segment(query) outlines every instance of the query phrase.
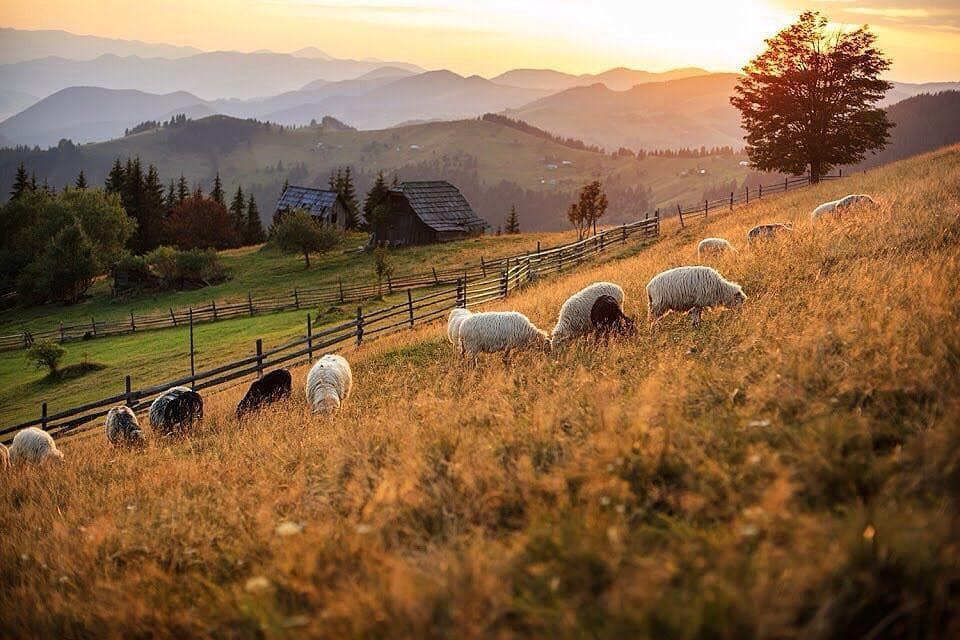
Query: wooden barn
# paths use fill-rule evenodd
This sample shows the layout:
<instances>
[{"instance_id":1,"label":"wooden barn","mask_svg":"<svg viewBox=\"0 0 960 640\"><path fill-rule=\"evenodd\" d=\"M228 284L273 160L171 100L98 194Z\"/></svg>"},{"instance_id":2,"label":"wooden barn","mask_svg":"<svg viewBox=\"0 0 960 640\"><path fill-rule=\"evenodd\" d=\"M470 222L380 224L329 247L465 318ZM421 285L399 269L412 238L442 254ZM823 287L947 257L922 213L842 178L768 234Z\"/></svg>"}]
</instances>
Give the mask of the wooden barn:
<instances>
[{"instance_id":1,"label":"wooden barn","mask_svg":"<svg viewBox=\"0 0 960 640\"><path fill-rule=\"evenodd\" d=\"M465 198L456 187L445 181L415 181L402 183L399 187L390 189L387 200L387 213L373 226L371 241L376 245L383 243L393 246L418 245L450 241L481 235L487 223L476 215Z\"/></svg>"},{"instance_id":2,"label":"wooden barn","mask_svg":"<svg viewBox=\"0 0 960 640\"><path fill-rule=\"evenodd\" d=\"M348 209L343 199L337 192L313 188L290 185L286 188L277 203L276 210L282 212L300 208L308 212L318 221L331 224L342 229L346 228L348 216Z\"/></svg>"}]
</instances>

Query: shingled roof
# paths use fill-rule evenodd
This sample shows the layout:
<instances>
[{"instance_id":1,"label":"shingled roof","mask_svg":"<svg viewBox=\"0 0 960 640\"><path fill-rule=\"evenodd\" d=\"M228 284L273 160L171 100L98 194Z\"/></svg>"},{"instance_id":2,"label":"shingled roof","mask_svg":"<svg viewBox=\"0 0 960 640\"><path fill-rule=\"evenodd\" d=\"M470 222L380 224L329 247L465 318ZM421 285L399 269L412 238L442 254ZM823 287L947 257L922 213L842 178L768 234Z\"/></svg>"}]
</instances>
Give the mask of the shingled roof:
<instances>
[{"instance_id":1,"label":"shingled roof","mask_svg":"<svg viewBox=\"0 0 960 640\"><path fill-rule=\"evenodd\" d=\"M397 188L392 189L393 192L400 193L406 198L416 215L429 227L438 232L471 232L481 230L488 224L476 215L465 198L456 187L445 181L413 181L403 183Z\"/></svg>"},{"instance_id":2,"label":"shingled roof","mask_svg":"<svg viewBox=\"0 0 960 640\"><path fill-rule=\"evenodd\" d=\"M312 188L296 186L287 186L277 203L276 208L280 210L290 210L300 208L305 210L316 216L323 216L335 202L338 195L337 192Z\"/></svg>"}]
</instances>

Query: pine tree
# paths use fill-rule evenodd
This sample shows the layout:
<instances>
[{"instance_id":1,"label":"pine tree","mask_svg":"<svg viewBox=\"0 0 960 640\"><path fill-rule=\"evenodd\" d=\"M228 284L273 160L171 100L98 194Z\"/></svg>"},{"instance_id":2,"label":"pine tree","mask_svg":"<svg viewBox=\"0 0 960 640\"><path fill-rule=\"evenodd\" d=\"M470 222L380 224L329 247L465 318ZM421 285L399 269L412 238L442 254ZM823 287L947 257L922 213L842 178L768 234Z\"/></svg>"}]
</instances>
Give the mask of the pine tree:
<instances>
[{"instance_id":1,"label":"pine tree","mask_svg":"<svg viewBox=\"0 0 960 640\"><path fill-rule=\"evenodd\" d=\"M31 191L37 191L39 187L35 173L31 171L30 181L27 188Z\"/></svg>"},{"instance_id":2,"label":"pine tree","mask_svg":"<svg viewBox=\"0 0 960 640\"><path fill-rule=\"evenodd\" d=\"M198 183L193 193L193 197L199 199L203 199L203 194L201 185Z\"/></svg>"},{"instance_id":3,"label":"pine tree","mask_svg":"<svg viewBox=\"0 0 960 640\"><path fill-rule=\"evenodd\" d=\"M228 210L230 214L232 224L235 232L235 236L241 241L245 240L245 230L246 224L245 207L246 201L242 191L242 187L238 185L236 193L232 200Z\"/></svg>"},{"instance_id":4,"label":"pine tree","mask_svg":"<svg viewBox=\"0 0 960 640\"><path fill-rule=\"evenodd\" d=\"M219 172L217 172L215 176L212 189L210 193L210 199L223 206L226 206L225 201L225 197Z\"/></svg>"},{"instance_id":5,"label":"pine tree","mask_svg":"<svg viewBox=\"0 0 960 640\"><path fill-rule=\"evenodd\" d=\"M251 245L263 243L266 239L256 202L252 193L248 200L244 238L244 245Z\"/></svg>"},{"instance_id":6,"label":"pine tree","mask_svg":"<svg viewBox=\"0 0 960 640\"><path fill-rule=\"evenodd\" d=\"M12 200L19 198L23 193L30 189L30 183L27 172L22 161L17 168L14 184L10 194Z\"/></svg>"},{"instance_id":7,"label":"pine tree","mask_svg":"<svg viewBox=\"0 0 960 640\"><path fill-rule=\"evenodd\" d=\"M88 185L87 184L86 178L83 170L81 170L78 175L75 182L75 187L78 189L86 189Z\"/></svg>"},{"instance_id":8,"label":"pine tree","mask_svg":"<svg viewBox=\"0 0 960 640\"><path fill-rule=\"evenodd\" d=\"M177 184L177 204L183 204L183 203L189 195L189 188L188 183L184 175L182 173Z\"/></svg>"},{"instance_id":9,"label":"pine tree","mask_svg":"<svg viewBox=\"0 0 960 640\"><path fill-rule=\"evenodd\" d=\"M122 191L125 180L125 173L120 161L117 157L113 166L111 169L105 182L105 188L108 193L118 194Z\"/></svg>"},{"instance_id":10,"label":"pine tree","mask_svg":"<svg viewBox=\"0 0 960 640\"><path fill-rule=\"evenodd\" d=\"M166 216L164 196L164 189L155 165L150 164L141 191L141 200L139 218L140 227L137 231L140 252L146 252L152 250L162 243Z\"/></svg>"},{"instance_id":11,"label":"pine tree","mask_svg":"<svg viewBox=\"0 0 960 640\"><path fill-rule=\"evenodd\" d=\"M176 189L176 182L171 178L167 191L164 203L166 216L170 213L177 204L179 204Z\"/></svg>"},{"instance_id":12,"label":"pine tree","mask_svg":"<svg viewBox=\"0 0 960 640\"><path fill-rule=\"evenodd\" d=\"M506 234L520 234L520 228L517 211L515 206L512 206L509 216L506 223L505 230Z\"/></svg>"},{"instance_id":13,"label":"pine tree","mask_svg":"<svg viewBox=\"0 0 960 640\"><path fill-rule=\"evenodd\" d=\"M342 181L340 193L347 207L347 219L345 222L345 227L351 229L356 228L359 208L356 196L356 192L353 183L351 166L346 166Z\"/></svg>"},{"instance_id":14,"label":"pine tree","mask_svg":"<svg viewBox=\"0 0 960 640\"><path fill-rule=\"evenodd\" d=\"M387 198L389 191L382 171L379 171L374 183L368 192L364 202L363 209L365 219L368 227L372 227L379 215L384 210L378 208Z\"/></svg>"}]
</instances>

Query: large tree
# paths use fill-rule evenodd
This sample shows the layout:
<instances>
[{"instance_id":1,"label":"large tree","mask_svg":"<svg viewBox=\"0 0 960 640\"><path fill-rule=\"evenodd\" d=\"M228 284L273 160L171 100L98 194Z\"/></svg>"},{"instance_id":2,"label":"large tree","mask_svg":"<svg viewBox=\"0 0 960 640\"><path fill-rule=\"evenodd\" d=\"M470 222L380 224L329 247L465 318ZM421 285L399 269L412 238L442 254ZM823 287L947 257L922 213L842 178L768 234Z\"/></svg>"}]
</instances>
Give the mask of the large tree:
<instances>
[{"instance_id":1,"label":"large tree","mask_svg":"<svg viewBox=\"0 0 960 640\"><path fill-rule=\"evenodd\" d=\"M827 30L827 19L817 12L808 11L801 14L797 22L766 41L767 49L744 67L745 76L738 83L730 102L740 110L743 125L746 130L747 151L754 167L761 170L788 172L798 175L808 171L815 183L833 167L858 162L870 150L881 148L885 143L891 125L884 110L874 106L893 85L879 77L890 67L890 62L875 45L876 36L865 26L850 32Z\"/></svg>"},{"instance_id":2,"label":"large tree","mask_svg":"<svg viewBox=\"0 0 960 640\"><path fill-rule=\"evenodd\" d=\"M592 228L594 234L596 234L596 221L605 214L608 207L608 199L602 188L600 181L594 180L583 187L580 192L578 202L570 205L567 215L568 219L578 232L578 239L582 239L586 232Z\"/></svg>"},{"instance_id":3,"label":"large tree","mask_svg":"<svg viewBox=\"0 0 960 640\"><path fill-rule=\"evenodd\" d=\"M236 242L230 216L225 207L199 194L195 194L189 197L172 212L167 221L167 236L178 247L184 249L222 249L235 246Z\"/></svg>"},{"instance_id":4,"label":"large tree","mask_svg":"<svg viewBox=\"0 0 960 640\"><path fill-rule=\"evenodd\" d=\"M243 245L252 245L264 243L266 237L260 217L259 210L253 194L251 193L248 201L243 239Z\"/></svg>"},{"instance_id":5,"label":"large tree","mask_svg":"<svg viewBox=\"0 0 960 640\"><path fill-rule=\"evenodd\" d=\"M295 209L286 213L271 232L271 240L283 251L287 253L300 253L304 256L306 269L310 266L309 253L322 253L330 250L337 246L341 239L341 235L333 225L322 224L317 222L309 213L301 209Z\"/></svg>"}]
</instances>

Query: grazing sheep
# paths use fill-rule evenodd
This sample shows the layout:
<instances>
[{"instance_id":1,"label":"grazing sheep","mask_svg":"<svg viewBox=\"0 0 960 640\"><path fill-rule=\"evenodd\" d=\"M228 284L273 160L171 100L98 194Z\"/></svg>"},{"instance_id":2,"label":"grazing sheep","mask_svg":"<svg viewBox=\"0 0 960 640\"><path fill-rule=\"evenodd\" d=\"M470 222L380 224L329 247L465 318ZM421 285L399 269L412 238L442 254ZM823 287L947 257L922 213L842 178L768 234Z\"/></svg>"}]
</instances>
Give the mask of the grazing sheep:
<instances>
[{"instance_id":1,"label":"grazing sheep","mask_svg":"<svg viewBox=\"0 0 960 640\"><path fill-rule=\"evenodd\" d=\"M18 432L14 438L9 451L10 464L15 465L30 463L37 464L52 460L61 461L64 455L58 450L52 437L45 431L36 427L29 427Z\"/></svg>"},{"instance_id":2,"label":"grazing sheep","mask_svg":"<svg viewBox=\"0 0 960 640\"><path fill-rule=\"evenodd\" d=\"M282 369L277 369L252 382L246 393L238 405L236 411L236 415L239 420L248 413L257 411L274 402L290 397L292 390L292 377L289 371Z\"/></svg>"},{"instance_id":3,"label":"grazing sheep","mask_svg":"<svg viewBox=\"0 0 960 640\"><path fill-rule=\"evenodd\" d=\"M338 355L328 354L319 359L309 371L306 382L306 397L314 412L326 415L336 413L349 396L352 389L353 380L350 366L347 360Z\"/></svg>"},{"instance_id":4,"label":"grazing sheep","mask_svg":"<svg viewBox=\"0 0 960 640\"><path fill-rule=\"evenodd\" d=\"M752 243L760 239L767 239L772 238L777 234L793 232L793 228L791 224L787 223L770 223L755 226L748 232L747 237L748 243Z\"/></svg>"},{"instance_id":5,"label":"grazing sheep","mask_svg":"<svg viewBox=\"0 0 960 640\"><path fill-rule=\"evenodd\" d=\"M464 319L471 316L472 312L465 308L459 308L452 309L448 317L447 332L449 341L455 346L459 344L459 340L460 326Z\"/></svg>"},{"instance_id":6,"label":"grazing sheep","mask_svg":"<svg viewBox=\"0 0 960 640\"><path fill-rule=\"evenodd\" d=\"M829 215L838 215L845 209L857 206L869 206L874 208L879 206L869 195L863 194L852 194L840 199L822 204L815 208L811 214L811 219L815 221Z\"/></svg>"},{"instance_id":7,"label":"grazing sheep","mask_svg":"<svg viewBox=\"0 0 960 640\"><path fill-rule=\"evenodd\" d=\"M155 399L149 410L149 420L154 430L165 436L182 434L191 428L195 420L203 419L203 402L200 394L186 387L180 386L170 388L163 394Z\"/></svg>"},{"instance_id":8,"label":"grazing sheep","mask_svg":"<svg viewBox=\"0 0 960 640\"><path fill-rule=\"evenodd\" d=\"M110 409L107 414L105 424L106 436L109 442L115 446L128 445L134 445L141 446L145 444L145 438L135 414L129 407L121 405Z\"/></svg>"},{"instance_id":9,"label":"grazing sheep","mask_svg":"<svg viewBox=\"0 0 960 640\"><path fill-rule=\"evenodd\" d=\"M524 315L518 312L484 312L473 314L460 324L460 353L476 358L478 353L508 352L515 349L539 346L549 350L550 339L547 333L539 329Z\"/></svg>"},{"instance_id":10,"label":"grazing sheep","mask_svg":"<svg viewBox=\"0 0 960 640\"><path fill-rule=\"evenodd\" d=\"M618 302L614 297L607 295L601 295L594 303L591 309L590 318L591 325L598 334L604 336L615 333L625 335L632 335L636 328L634 320L624 315Z\"/></svg>"},{"instance_id":11,"label":"grazing sheep","mask_svg":"<svg viewBox=\"0 0 960 640\"><path fill-rule=\"evenodd\" d=\"M606 282L598 282L590 285L569 297L562 305L557 323L552 332L551 343L553 349L559 349L565 342L591 331L593 326L589 317L594 304L600 296L607 295L615 299L618 305L622 305L624 298L623 289L617 284Z\"/></svg>"},{"instance_id":12,"label":"grazing sheep","mask_svg":"<svg viewBox=\"0 0 960 640\"><path fill-rule=\"evenodd\" d=\"M736 310L741 307L746 298L740 285L726 280L713 268L702 266L683 266L662 272L651 279L647 286L650 320L653 325L669 311L690 312L694 328L698 326L702 309L717 306L722 306Z\"/></svg>"},{"instance_id":13,"label":"grazing sheep","mask_svg":"<svg viewBox=\"0 0 960 640\"><path fill-rule=\"evenodd\" d=\"M711 237L703 239L699 243L697 249L698 260L702 261L706 255L722 253L726 251L736 251L729 241L725 239Z\"/></svg>"},{"instance_id":14,"label":"grazing sheep","mask_svg":"<svg viewBox=\"0 0 960 640\"><path fill-rule=\"evenodd\" d=\"M0 443L0 471L8 469L10 466L10 459L8 450L6 446Z\"/></svg>"}]
</instances>

